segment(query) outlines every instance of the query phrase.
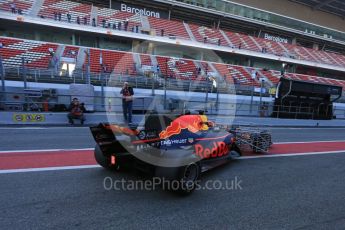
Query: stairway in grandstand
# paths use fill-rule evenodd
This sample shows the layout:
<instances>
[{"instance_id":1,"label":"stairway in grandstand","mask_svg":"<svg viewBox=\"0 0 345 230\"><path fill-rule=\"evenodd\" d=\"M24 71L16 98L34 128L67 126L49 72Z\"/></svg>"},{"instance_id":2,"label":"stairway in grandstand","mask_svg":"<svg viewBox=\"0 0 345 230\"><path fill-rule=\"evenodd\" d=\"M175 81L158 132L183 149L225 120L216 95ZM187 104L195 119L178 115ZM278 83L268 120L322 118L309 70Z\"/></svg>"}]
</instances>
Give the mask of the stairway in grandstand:
<instances>
[{"instance_id":1,"label":"stairway in grandstand","mask_svg":"<svg viewBox=\"0 0 345 230\"><path fill-rule=\"evenodd\" d=\"M144 31L149 31L151 30L149 21L147 16L143 16L142 14L141 18L141 22L142 28Z\"/></svg>"},{"instance_id":2,"label":"stairway in grandstand","mask_svg":"<svg viewBox=\"0 0 345 230\"><path fill-rule=\"evenodd\" d=\"M98 7L94 6L92 6L90 16L90 20L89 18L90 22L89 23L91 24L93 19L95 19L95 22L98 22L99 21L98 16Z\"/></svg>"},{"instance_id":3,"label":"stairway in grandstand","mask_svg":"<svg viewBox=\"0 0 345 230\"><path fill-rule=\"evenodd\" d=\"M135 71L139 74L143 74L143 72L141 66L141 61L140 54L136 53L133 53L133 58L134 64L133 64L135 67Z\"/></svg>"},{"instance_id":4,"label":"stairway in grandstand","mask_svg":"<svg viewBox=\"0 0 345 230\"><path fill-rule=\"evenodd\" d=\"M33 16L37 16L42 6L43 6L44 0L34 0L31 10L29 11L29 15L35 17Z\"/></svg>"},{"instance_id":5,"label":"stairway in grandstand","mask_svg":"<svg viewBox=\"0 0 345 230\"><path fill-rule=\"evenodd\" d=\"M183 26L184 25L187 32L192 41L197 41L197 40L194 35L190 27L187 23L183 22Z\"/></svg>"},{"instance_id":6,"label":"stairway in grandstand","mask_svg":"<svg viewBox=\"0 0 345 230\"><path fill-rule=\"evenodd\" d=\"M78 52L77 56L76 65L76 70L82 70L83 66L86 60L87 63L87 55L88 49L84 47L81 47Z\"/></svg>"}]
</instances>

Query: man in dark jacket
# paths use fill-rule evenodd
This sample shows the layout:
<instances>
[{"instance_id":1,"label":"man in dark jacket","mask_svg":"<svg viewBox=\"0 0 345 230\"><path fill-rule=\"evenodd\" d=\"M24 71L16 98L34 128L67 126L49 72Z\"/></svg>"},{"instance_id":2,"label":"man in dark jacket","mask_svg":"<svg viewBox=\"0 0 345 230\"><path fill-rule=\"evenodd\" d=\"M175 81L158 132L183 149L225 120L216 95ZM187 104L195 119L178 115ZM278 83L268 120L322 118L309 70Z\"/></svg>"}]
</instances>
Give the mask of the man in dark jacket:
<instances>
[{"instance_id":1,"label":"man in dark jacket","mask_svg":"<svg viewBox=\"0 0 345 230\"><path fill-rule=\"evenodd\" d=\"M132 123L132 113L133 97L134 93L133 88L129 86L128 82L125 82L123 87L120 93L122 94L122 99L123 113L125 122L129 122L127 123L130 124Z\"/></svg>"}]
</instances>

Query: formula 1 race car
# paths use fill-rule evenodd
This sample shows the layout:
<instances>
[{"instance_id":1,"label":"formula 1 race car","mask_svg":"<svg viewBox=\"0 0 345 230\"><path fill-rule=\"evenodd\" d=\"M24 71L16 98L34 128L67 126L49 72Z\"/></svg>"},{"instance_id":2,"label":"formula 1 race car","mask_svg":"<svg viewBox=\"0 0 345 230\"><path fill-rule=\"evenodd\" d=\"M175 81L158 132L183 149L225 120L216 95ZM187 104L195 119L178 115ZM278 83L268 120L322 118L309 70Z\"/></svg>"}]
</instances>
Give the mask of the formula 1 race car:
<instances>
[{"instance_id":1,"label":"formula 1 race car","mask_svg":"<svg viewBox=\"0 0 345 230\"><path fill-rule=\"evenodd\" d=\"M208 121L207 115L184 115L172 119L168 116L155 114L151 114L146 117L144 126L143 128L114 125L116 124L103 123L95 127L90 128L96 143L94 154L98 164L105 168L118 170L128 167L137 169L168 180L178 181L180 185L177 189L183 193L190 193L195 189L197 181L201 173L209 170L241 156L241 152L237 145L233 134L227 130L215 126L213 122Z\"/></svg>"},{"instance_id":2,"label":"formula 1 race car","mask_svg":"<svg viewBox=\"0 0 345 230\"><path fill-rule=\"evenodd\" d=\"M258 128L247 126L248 127L242 126L243 127L237 126L233 126L229 129L228 129L230 133L231 133L235 136L236 144L241 150L242 151L246 151L250 152L251 151L255 153L267 153L273 143L272 142L272 137L271 133L267 130L263 130Z\"/></svg>"}]
</instances>

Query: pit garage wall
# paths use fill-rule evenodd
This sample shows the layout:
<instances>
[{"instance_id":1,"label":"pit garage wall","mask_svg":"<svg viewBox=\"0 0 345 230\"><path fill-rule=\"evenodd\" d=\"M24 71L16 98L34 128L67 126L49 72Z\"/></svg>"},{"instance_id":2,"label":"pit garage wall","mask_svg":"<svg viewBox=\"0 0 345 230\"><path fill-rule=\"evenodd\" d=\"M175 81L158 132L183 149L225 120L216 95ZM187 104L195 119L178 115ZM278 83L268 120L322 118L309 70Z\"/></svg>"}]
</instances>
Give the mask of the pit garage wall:
<instances>
[{"instance_id":1,"label":"pit garage wall","mask_svg":"<svg viewBox=\"0 0 345 230\"><path fill-rule=\"evenodd\" d=\"M251 97L247 96L227 95L219 95L219 108L218 113L222 115L235 116L257 116L259 115L257 110L260 99L259 97L254 97L253 109L250 114L250 105ZM171 108L175 108L175 113L182 113L184 108L194 112L205 109L206 93L193 93L178 91L167 91L167 111ZM107 98L108 97L112 98L110 103L111 105L110 110L113 112L122 112L122 106L120 88L104 87L103 98L100 86L94 86L95 92L94 105L95 111L100 112L109 111L109 102ZM133 104L134 110L155 110L162 113L164 110L164 90L155 90L155 95L153 98L151 89L135 89L135 95L137 98ZM69 85L65 84L33 83L28 83L28 87L32 89L56 89L58 97L50 99L49 103L54 104L64 104L68 106L72 98L70 95ZM5 100L8 103L16 103L24 101L22 82L6 82L6 96ZM209 102L207 106L208 113L216 114L216 101L217 96L214 92L207 95ZM263 98L263 101L269 105L273 105L273 98ZM15 100L13 96L18 96L19 98ZM267 111L267 115L271 113L271 111Z\"/></svg>"},{"instance_id":2,"label":"pit garage wall","mask_svg":"<svg viewBox=\"0 0 345 230\"><path fill-rule=\"evenodd\" d=\"M232 0L232 2L241 3L239 4L248 5L252 7L286 16L294 18L326 27L338 30L345 32L345 25L344 21L341 17L317 10L313 11L310 7L299 4L286 0L259 0L261 1L255 0Z\"/></svg>"}]
</instances>

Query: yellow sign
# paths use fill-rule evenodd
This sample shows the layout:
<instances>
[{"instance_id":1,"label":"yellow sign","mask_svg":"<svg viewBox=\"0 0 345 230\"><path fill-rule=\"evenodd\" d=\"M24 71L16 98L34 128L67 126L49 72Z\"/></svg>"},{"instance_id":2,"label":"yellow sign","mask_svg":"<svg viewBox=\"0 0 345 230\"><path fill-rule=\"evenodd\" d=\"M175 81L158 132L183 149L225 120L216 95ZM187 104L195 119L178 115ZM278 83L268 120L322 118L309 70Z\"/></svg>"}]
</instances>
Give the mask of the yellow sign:
<instances>
[{"instance_id":1,"label":"yellow sign","mask_svg":"<svg viewBox=\"0 0 345 230\"><path fill-rule=\"evenodd\" d=\"M274 87L269 89L269 94L272 95L276 95L276 93L277 89Z\"/></svg>"},{"instance_id":2,"label":"yellow sign","mask_svg":"<svg viewBox=\"0 0 345 230\"><path fill-rule=\"evenodd\" d=\"M13 118L14 122L44 122L45 120L45 115L41 114L13 114Z\"/></svg>"}]
</instances>

